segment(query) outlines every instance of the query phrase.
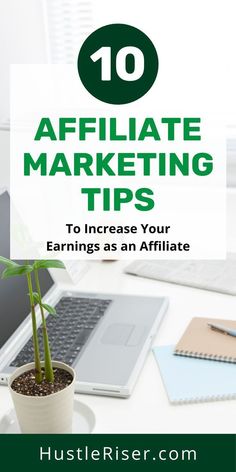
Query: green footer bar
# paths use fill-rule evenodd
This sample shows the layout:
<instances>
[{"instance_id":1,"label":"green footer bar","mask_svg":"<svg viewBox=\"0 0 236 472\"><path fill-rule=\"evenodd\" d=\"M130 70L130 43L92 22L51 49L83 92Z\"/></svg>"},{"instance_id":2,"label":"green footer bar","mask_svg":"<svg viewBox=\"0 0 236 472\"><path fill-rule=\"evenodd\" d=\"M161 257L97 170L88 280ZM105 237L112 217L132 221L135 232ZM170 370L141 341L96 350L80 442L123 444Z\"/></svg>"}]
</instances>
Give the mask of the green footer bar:
<instances>
[{"instance_id":1,"label":"green footer bar","mask_svg":"<svg viewBox=\"0 0 236 472\"><path fill-rule=\"evenodd\" d=\"M210 471L236 472L236 435L162 435L157 434L151 435L147 434L99 435L0 435L1 471L12 470L32 471L39 470L45 471L66 470L92 471L101 466L103 471L109 470L116 471L124 470L139 471L143 470L154 471Z\"/></svg>"}]
</instances>

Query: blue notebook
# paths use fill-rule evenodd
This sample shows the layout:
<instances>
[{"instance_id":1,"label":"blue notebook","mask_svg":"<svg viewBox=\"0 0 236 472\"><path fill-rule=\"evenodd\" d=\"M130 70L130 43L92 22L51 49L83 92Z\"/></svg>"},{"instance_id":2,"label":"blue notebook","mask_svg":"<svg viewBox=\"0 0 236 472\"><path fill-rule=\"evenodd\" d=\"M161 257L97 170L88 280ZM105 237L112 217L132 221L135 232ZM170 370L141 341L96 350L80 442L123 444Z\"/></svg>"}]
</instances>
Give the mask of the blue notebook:
<instances>
[{"instance_id":1,"label":"blue notebook","mask_svg":"<svg viewBox=\"0 0 236 472\"><path fill-rule=\"evenodd\" d=\"M236 365L220 361L216 361L178 356L173 354L175 346L160 346L153 349L154 354L158 365L165 388L170 402L178 404L231 399L236 399Z\"/></svg>"}]
</instances>

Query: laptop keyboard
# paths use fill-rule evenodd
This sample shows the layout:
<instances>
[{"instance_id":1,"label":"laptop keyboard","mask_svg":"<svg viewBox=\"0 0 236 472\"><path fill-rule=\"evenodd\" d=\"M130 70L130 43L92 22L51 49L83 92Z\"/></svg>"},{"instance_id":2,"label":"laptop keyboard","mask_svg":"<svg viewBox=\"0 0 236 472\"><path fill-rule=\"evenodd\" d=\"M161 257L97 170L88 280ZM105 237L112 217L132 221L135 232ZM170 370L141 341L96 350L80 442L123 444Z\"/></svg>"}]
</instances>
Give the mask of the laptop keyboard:
<instances>
[{"instance_id":1,"label":"laptop keyboard","mask_svg":"<svg viewBox=\"0 0 236 472\"><path fill-rule=\"evenodd\" d=\"M93 331L100 320L104 315L106 310L110 304L111 300L92 298L62 297L55 307L58 316L47 315L47 327L50 344L52 359L65 362L69 365L73 364ZM33 338L31 338L12 362L11 365L17 367L34 360ZM38 335L41 358L43 358L43 342L42 327L38 327Z\"/></svg>"}]
</instances>

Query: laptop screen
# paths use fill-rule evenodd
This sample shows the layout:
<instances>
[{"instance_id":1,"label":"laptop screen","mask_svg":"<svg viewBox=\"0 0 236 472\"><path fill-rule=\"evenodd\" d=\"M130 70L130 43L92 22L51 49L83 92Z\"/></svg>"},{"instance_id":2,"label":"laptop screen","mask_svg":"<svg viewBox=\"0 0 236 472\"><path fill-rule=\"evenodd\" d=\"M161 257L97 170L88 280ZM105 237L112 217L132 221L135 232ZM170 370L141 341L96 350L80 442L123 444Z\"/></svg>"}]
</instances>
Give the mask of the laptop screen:
<instances>
[{"instance_id":1,"label":"laptop screen","mask_svg":"<svg viewBox=\"0 0 236 472\"><path fill-rule=\"evenodd\" d=\"M22 276L20 277L14 277L10 279L0 280L0 349L30 312L29 300L26 277ZM10 198L8 193L6 192L0 194L0 255L7 258L10 258ZM54 282L47 270L43 270L39 272L42 295L43 297L50 288L51 288ZM2 273L3 266L0 265L0 270Z\"/></svg>"}]
</instances>

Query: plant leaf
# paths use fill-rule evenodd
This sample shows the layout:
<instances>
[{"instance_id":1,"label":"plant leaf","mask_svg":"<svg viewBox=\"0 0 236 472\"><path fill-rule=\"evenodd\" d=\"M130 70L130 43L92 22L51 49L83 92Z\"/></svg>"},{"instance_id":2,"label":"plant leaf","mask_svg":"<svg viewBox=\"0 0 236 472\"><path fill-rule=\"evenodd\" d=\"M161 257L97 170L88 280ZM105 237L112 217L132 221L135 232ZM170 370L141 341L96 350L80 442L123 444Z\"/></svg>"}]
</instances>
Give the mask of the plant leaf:
<instances>
[{"instance_id":1,"label":"plant leaf","mask_svg":"<svg viewBox=\"0 0 236 472\"><path fill-rule=\"evenodd\" d=\"M7 267L19 266L20 265L11 260L3 257L1 255L0 257L0 264L5 265Z\"/></svg>"},{"instance_id":2,"label":"plant leaf","mask_svg":"<svg viewBox=\"0 0 236 472\"><path fill-rule=\"evenodd\" d=\"M12 266L5 269L2 274L2 279L6 279L11 277L24 275L29 273L33 271L33 267L30 265L14 265L16 266Z\"/></svg>"},{"instance_id":3,"label":"plant leaf","mask_svg":"<svg viewBox=\"0 0 236 472\"><path fill-rule=\"evenodd\" d=\"M33 298L34 302L39 303L40 301L39 294L37 292L33 292L32 296L33 294Z\"/></svg>"},{"instance_id":4,"label":"plant leaf","mask_svg":"<svg viewBox=\"0 0 236 472\"><path fill-rule=\"evenodd\" d=\"M42 303L41 307L42 306L49 314L56 315L56 311L55 308L47 304L43 303Z\"/></svg>"},{"instance_id":5,"label":"plant leaf","mask_svg":"<svg viewBox=\"0 0 236 472\"><path fill-rule=\"evenodd\" d=\"M33 266L35 270L36 269L47 268L52 268L65 269L65 266L63 262L58 260L38 260L36 261L35 261Z\"/></svg>"},{"instance_id":6,"label":"plant leaf","mask_svg":"<svg viewBox=\"0 0 236 472\"><path fill-rule=\"evenodd\" d=\"M53 315L56 315L56 311L55 308L45 303L40 302L40 298L38 293L37 292L33 292L33 298L35 303L40 305L42 307L49 313Z\"/></svg>"}]
</instances>

